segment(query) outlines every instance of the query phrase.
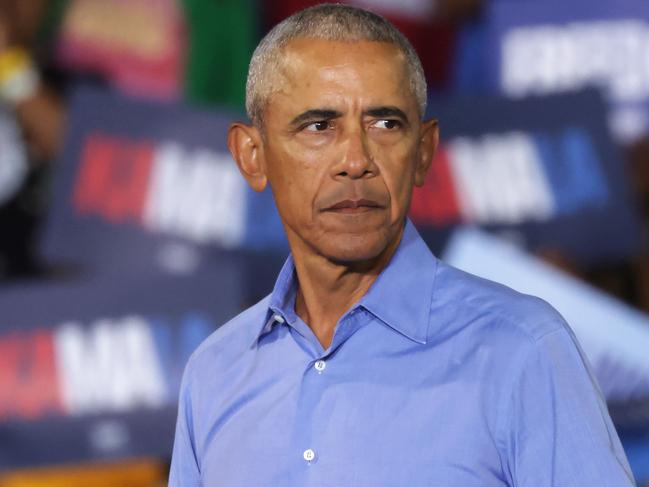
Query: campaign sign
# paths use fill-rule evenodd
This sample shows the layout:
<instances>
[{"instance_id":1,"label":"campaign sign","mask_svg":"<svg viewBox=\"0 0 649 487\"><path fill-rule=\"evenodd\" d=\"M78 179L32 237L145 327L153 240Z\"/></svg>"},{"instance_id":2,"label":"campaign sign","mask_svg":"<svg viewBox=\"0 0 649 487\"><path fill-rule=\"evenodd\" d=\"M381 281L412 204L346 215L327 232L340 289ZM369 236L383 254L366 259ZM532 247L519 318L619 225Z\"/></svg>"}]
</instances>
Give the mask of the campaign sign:
<instances>
[{"instance_id":1,"label":"campaign sign","mask_svg":"<svg viewBox=\"0 0 649 487\"><path fill-rule=\"evenodd\" d=\"M504 98L466 98L430 100L428 115L439 119L442 141L424 187L415 190L411 208L411 217L434 248L438 251L450 229L463 224L479 225L489 230L507 234L532 250L549 249L560 250L577 261L589 263L627 256L635 251L640 243L640 232L628 189L621 157L609 136L604 117L605 108L599 95L594 89L578 93L514 100Z\"/></svg>"},{"instance_id":2,"label":"campaign sign","mask_svg":"<svg viewBox=\"0 0 649 487\"><path fill-rule=\"evenodd\" d=\"M185 363L198 344L217 328L239 312L244 304L244 274L238 261L229 257L220 260L209 272L201 271L189 277L171 276L116 278L66 283L43 283L5 287L0 293L0 307L3 317L0 330L0 470L36 465L147 456L169 457L172 445L180 380Z\"/></svg>"},{"instance_id":3,"label":"campaign sign","mask_svg":"<svg viewBox=\"0 0 649 487\"><path fill-rule=\"evenodd\" d=\"M164 269L180 272L191 272L205 263L207 249L264 249L284 246L284 235L270 192L256 193L249 189L227 150L226 139L228 126L236 117L232 114L204 111L178 104L133 101L114 94L83 89L73 97L69 118L68 134L56 170L51 207L43 242L45 256L56 262L83 266L107 273L115 273Z\"/></svg>"},{"instance_id":4,"label":"campaign sign","mask_svg":"<svg viewBox=\"0 0 649 487\"><path fill-rule=\"evenodd\" d=\"M626 142L649 132L649 59L646 54L649 47L649 3L642 0L604 0L598 1L574 0L563 3L507 1L490 2L487 13L488 77L490 83L498 92L514 97L548 94L576 90L589 86L599 86L612 104L611 127L618 138Z\"/></svg>"}]
</instances>

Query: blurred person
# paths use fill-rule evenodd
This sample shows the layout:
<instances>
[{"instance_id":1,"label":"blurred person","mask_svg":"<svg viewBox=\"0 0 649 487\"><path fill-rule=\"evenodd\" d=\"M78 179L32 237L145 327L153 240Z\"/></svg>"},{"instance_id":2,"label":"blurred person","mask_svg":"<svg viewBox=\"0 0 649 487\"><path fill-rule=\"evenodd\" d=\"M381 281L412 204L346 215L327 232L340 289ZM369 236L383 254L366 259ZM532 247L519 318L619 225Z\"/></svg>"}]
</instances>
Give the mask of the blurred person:
<instances>
[{"instance_id":1,"label":"blurred person","mask_svg":"<svg viewBox=\"0 0 649 487\"><path fill-rule=\"evenodd\" d=\"M52 3L44 0L1 0L0 5L0 251L0 277L28 276L41 273L42 269L37 257L35 247L35 235L45 207L44 200L48 171L48 163L56 156L61 140L64 121L65 109L61 99L43 75L39 53L38 35L48 10Z\"/></svg>"},{"instance_id":2,"label":"blurred person","mask_svg":"<svg viewBox=\"0 0 649 487\"><path fill-rule=\"evenodd\" d=\"M157 101L188 101L194 103L242 108L244 101L244 86L248 60L257 39L256 18L256 1L249 0L57 0L63 4L55 50L57 62L71 71L94 73L128 96Z\"/></svg>"},{"instance_id":3,"label":"blurred person","mask_svg":"<svg viewBox=\"0 0 649 487\"><path fill-rule=\"evenodd\" d=\"M0 277L39 276L48 271L38 258L37 233L46 211L51 165L58 155L66 123L67 93L80 83L114 87L129 95L168 101L168 96L175 95L193 103L243 107L246 61L251 53L255 37L253 2L192 0L0 0L0 185Z\"/></svg>"},{"instance_id":4,"label":"blurred person","mask_svg":"<svg viewBox=\"0 0 649 487\"><path fill-rule=\"evenodd\" d=\"M50 2L43 0L22 1L18 0L5 0L0 3L0 98L4 106L12 110L25 134L28 142L36 160L51 160L57 153L61 140L64 110L60 99L55 91L42 82L36 51L37 47L36 38Z\"/></svg>"},{"instance_id":5,"label":"blurred person","mask_svg":"<svg viewBox=\"0 0 649 487\"><path fill-rule=\"evenodd\" d=\"M170 486L330 485L353 486L425 485L498 486L631 486L634 480L598 387L574 336L560 315L543 301L458 271L436 259L406 217L414 185L422 185L438 142L437 121L422 121L426 103L426 85L420 61L406 38L382 17L354 7L325 4L299 12L276 26L257 47L249 68L246 104L252 124L234 123L227 142L243 176L257 192L270 185L292 250L270 295L217 330L192 356L184 374L170 477Z\"/></svg>"}]
</instances>

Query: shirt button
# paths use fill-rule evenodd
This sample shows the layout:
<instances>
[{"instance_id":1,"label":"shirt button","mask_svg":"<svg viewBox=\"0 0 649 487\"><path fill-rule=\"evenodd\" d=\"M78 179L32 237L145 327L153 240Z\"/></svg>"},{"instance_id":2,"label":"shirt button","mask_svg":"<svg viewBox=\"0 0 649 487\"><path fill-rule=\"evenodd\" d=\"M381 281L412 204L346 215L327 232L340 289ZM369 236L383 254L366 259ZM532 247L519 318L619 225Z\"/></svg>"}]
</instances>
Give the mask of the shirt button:
<instances>
[{"instance_id":1,"label":"shirt button","mask_svg":"<svg viewBox=\"0 0 649 487\"><path fill-rule=\"evenodd\" d=\"M315 362L314 367L320 374L326 367L326 362L323 360L319 360Z\"/></svg>"},{"instance_id":2,"label":"shirt button","mask_svg":"<svg viewBox=\"0 0 649 487\"><path fill-rule=\"evenodd\" d=\"M277 314L274 314L273 318L274 320L275 321L281 324L282 322L283 324L285 320L284 319L281 315Z\"/></svg>"},{"instance_id":3,"label":"shirt button","mask_svg":"<svg viewBox=\"0 0 649 487\"><path fill-rule=\"evenodd\" d=\"M304 460L310 463L311 462L315 459L315 454L314 450L310 449L308 449L303 452L303 456Z\"/></svg>"}]
</instances>

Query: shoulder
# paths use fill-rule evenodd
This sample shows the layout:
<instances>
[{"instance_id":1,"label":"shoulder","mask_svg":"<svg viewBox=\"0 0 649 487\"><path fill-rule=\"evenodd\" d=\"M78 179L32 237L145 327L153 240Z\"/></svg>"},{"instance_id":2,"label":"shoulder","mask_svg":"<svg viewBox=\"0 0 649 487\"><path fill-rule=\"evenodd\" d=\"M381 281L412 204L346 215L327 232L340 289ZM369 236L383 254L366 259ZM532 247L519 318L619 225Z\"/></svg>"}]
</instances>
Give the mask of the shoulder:
<instances>
[{"instance_id":1,"label":"shoulder","mask_svg":"<svg viewBox=\"0 0 649 487\"><path fill-rule=\"evenodd\" d=\"M191 376L203 370L209 365L209 370L214 371L219 364L230 364L238 357L242 357L247 350L251 349L255 334L259 332L265 321L268 311L270 296L266 297L254 305L248 308L218 328L203 341L191 355L185 369L185 376Z\"/></svg>"},{"instance_id":2,"label":"shoulder","mask_svg":"<svg viewBox=\"0 0 649 487\"><path fill-rule=\"evenodd\" d=\"M446 309L446 314L450 312L460 318L447 325L453 327L472 326L497 337L505 336L531 342L539 341L547 334L558 332L572 333L562 316L547 302L537 297L521 293L501 284L473 275L439 261L436 271L433 309Z\"/></svg>"}]
</instances>

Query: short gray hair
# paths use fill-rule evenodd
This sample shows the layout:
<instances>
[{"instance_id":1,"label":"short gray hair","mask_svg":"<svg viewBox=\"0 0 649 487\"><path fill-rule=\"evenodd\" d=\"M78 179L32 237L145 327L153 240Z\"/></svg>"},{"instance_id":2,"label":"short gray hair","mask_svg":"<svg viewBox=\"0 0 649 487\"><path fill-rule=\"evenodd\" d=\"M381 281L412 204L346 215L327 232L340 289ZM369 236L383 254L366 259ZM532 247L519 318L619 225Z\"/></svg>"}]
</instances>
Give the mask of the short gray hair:
<instances>
[{"instance_id":1,"label":"short gray hair","mask_svg":"<svg viewBox=\"0 0 649 487\"><path fill-rule=\"evenodd\" d=\"M389 43L395 45L401 52L405 58L411 92L415 97L422 117L426 111L427 89L425 77L421 62L413 47L403 34L384 18L366 10L350 6L337 4L321 4L301 11L287 18L275 26L262 40L256 48L251 58L246 85L246 107L247 113L253 123L259 126L263 125L263 114L271 92L270 80L272 71L276 70L281 57L281 51L289 42L298 38L306 38L348 42L368 41Z\"/></svg>"}]
</instances>

